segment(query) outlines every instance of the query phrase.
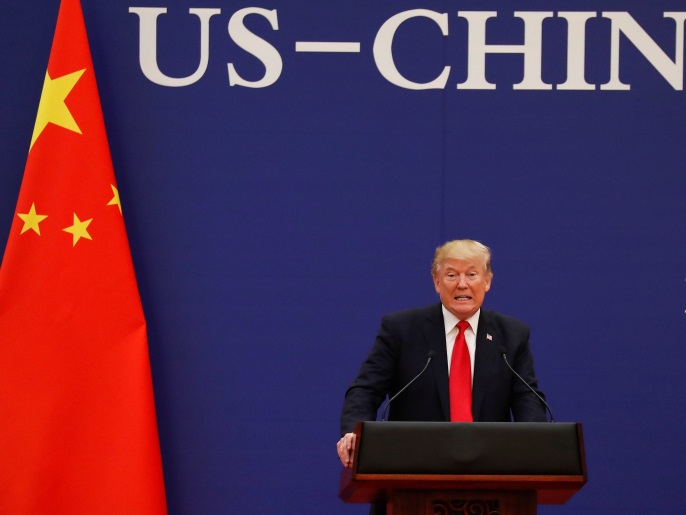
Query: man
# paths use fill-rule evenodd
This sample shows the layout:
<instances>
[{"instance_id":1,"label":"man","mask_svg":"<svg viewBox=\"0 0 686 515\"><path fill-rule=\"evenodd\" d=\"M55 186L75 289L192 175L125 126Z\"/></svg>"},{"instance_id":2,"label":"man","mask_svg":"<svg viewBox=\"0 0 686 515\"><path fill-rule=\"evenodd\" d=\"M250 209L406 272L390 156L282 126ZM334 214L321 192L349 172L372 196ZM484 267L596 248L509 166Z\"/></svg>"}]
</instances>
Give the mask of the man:
<instances>
[{"instance_id":1,"label":"man","mask_svg":"<svg viewBox=\"0 0 686 515\"><path fill-rule=\"evenodd\" d=\"M353 429L357 421L375 420L378 409L387 396L391 397L411 381L422 369L431 353L433 357L425 372L390 405L389 419L401 421L480 421L489 422L526 421L546 421L545 409L541 402L509 369L502 356L503 352L517 373L543 397L537 386L533 360L529 345L529 328L522 322L495 312L481 309L486 293L490 290L493 274L490 264L491 254L489 248L474 240L454 240L436 249L432 266L433 283L440 298L440 304L389 314L384 316L374 345L346 394L341 417L341 438L337 444L338 455L344 466L351 467L354 444Z\"/></svg>"}]
</instances>

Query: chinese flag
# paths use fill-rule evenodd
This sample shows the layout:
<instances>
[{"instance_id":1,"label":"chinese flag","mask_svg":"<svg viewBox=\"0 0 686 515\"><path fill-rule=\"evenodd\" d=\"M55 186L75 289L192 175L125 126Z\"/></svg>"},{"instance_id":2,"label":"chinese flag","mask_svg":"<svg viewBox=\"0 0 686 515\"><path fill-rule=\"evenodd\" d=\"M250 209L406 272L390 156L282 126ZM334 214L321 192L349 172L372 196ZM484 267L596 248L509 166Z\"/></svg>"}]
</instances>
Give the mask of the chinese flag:
<instances>
[{"instance_id":1,"label":"chinese flag","mask_svg":"<svg viewBox=\"0 0 686 515\"><path fill-rule=\"evenodd\" d=\"M166 514L166 503L152 387L145 321L135 278L110 155L83 17L79 0L62 0L51 52L17 207L0 271L0 514Z\"/></svg>"}]
</instances>

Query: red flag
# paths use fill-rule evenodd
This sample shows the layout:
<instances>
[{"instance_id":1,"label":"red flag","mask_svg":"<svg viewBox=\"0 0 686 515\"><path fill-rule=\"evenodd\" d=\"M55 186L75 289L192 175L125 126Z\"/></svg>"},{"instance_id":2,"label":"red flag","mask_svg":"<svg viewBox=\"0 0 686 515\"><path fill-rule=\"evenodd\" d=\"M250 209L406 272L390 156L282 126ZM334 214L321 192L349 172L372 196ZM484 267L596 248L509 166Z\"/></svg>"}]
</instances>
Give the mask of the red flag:
<instances>
[{"instance_id":1,"label":"red flag","mask_svg":"<svg viewBox=\"0 0 686 515\"><path fill-rule=\"evenodd\" d=\"M79 0L62 0L56 30L15 216L0 271L0 514L166 514L166 505L147 344L146 327L128 245L81 8Z\"/></svg>"}]
</instances>

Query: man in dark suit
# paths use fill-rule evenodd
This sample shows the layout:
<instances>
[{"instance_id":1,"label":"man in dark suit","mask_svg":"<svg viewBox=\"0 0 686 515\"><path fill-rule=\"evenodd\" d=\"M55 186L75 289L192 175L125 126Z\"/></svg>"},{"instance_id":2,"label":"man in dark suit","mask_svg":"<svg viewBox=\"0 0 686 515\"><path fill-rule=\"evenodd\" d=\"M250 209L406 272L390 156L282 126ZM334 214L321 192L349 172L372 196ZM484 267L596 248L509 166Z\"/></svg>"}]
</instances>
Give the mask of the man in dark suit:
<instances>
[{"instance_id":1,"label":"man in dark suit","mask_svg":"<svg viewBox=\"0 0 686 515\"><path fill-rule=\"evenodd\" d=\"M357 421L375 420L379 408L387 396L392 396L411 381L422 369L431 354L432 359L426 371L391 404L388 419L400 421L546 421L545 409L541 402L509 369L503 358L503 353L520 376L538 392L533 360L529 345L529 328L520 321L494 312L481 309L485 295L490 289L493 275L490 264L490 249L474 240L454 240L436 249L432 266L433 281L441 302L435 305L389 314L384 317L374 345L346 394L341 417L341 438L337 444L337 452L344 466L351 467L354 442L353 428ZM461 372L467 376L459 386L451 385L451 369L457 370L457 359L466 360ZM461 358L454 357L459 348L465 349ZM466 402L468 407L459 406L458 402Z\"/></svg>"}]
</instances>

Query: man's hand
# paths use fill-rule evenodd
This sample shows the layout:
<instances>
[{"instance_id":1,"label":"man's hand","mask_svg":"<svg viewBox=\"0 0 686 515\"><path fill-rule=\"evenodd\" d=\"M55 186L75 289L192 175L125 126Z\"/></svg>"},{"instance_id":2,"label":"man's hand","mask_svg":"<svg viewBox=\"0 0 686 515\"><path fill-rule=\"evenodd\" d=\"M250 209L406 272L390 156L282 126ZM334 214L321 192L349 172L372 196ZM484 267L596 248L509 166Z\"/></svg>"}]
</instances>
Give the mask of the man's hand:
<instances>
[{"instance_id":1,"label":"man's hand","mask_svg":"<svg viewBox=\"0 0 686 515\"><path fill-rule=\"evenodd\" d=\"M337 446L337 452L340 459L344 467L352 468L353 455L355 446L355 433L347 433L338 441Z\"/></svg>"}]
</instances>

